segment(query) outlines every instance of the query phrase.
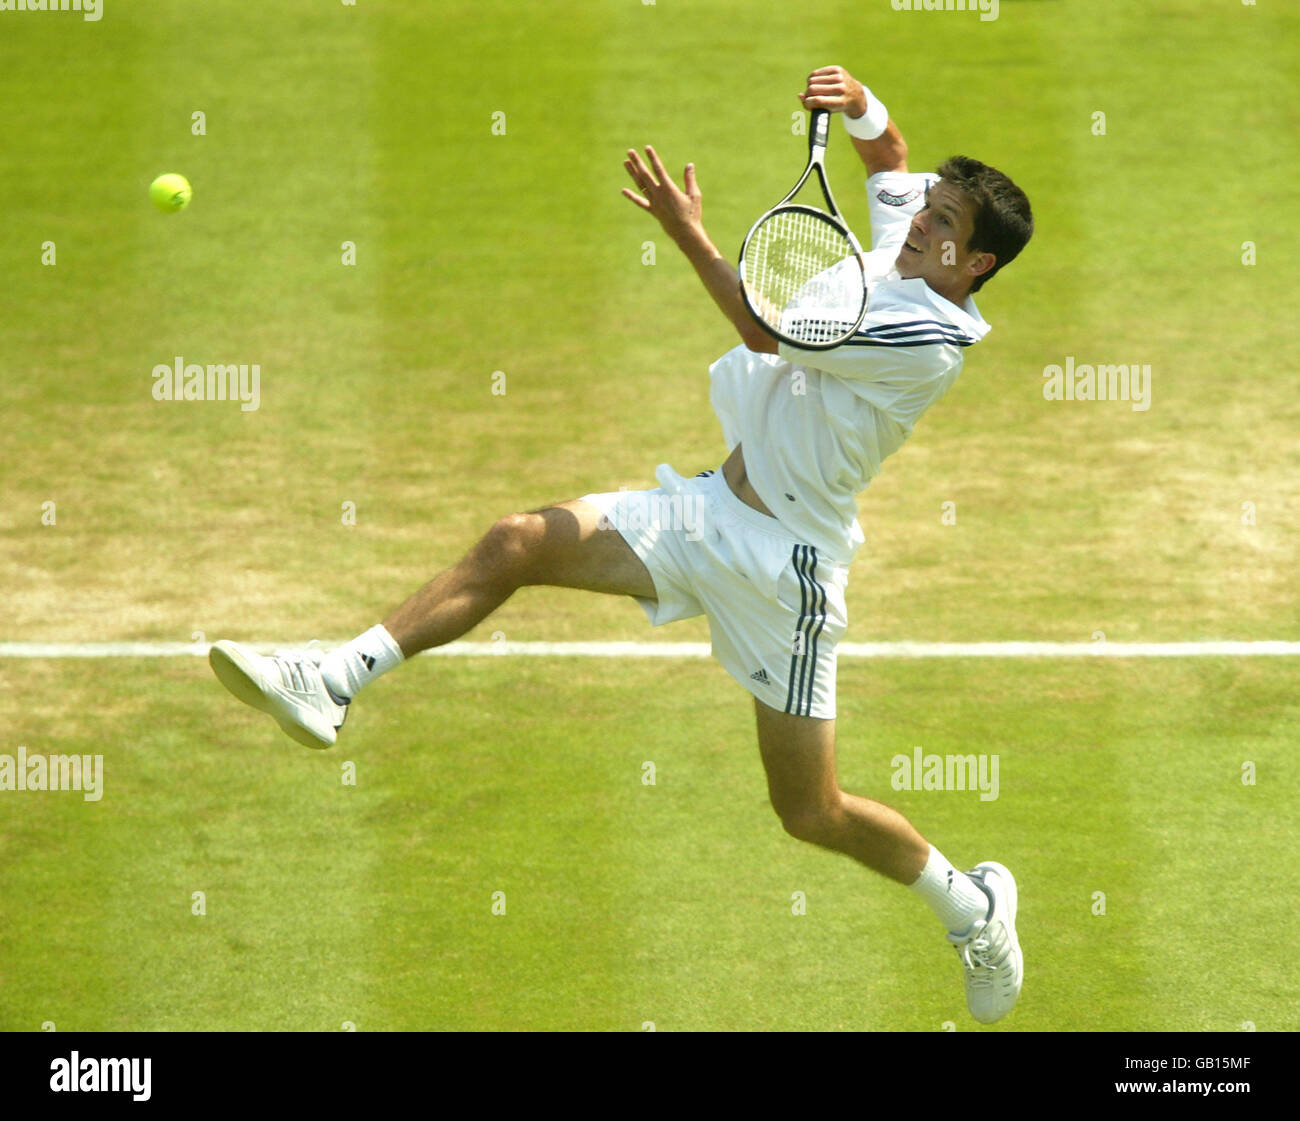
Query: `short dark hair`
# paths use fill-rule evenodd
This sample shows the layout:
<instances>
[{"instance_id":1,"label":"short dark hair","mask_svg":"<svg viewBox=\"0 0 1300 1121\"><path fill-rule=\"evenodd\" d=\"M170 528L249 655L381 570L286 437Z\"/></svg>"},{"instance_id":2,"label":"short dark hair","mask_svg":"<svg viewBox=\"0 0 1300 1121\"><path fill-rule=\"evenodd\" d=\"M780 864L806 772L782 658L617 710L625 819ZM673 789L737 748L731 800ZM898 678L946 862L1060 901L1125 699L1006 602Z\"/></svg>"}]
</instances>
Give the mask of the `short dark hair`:
<instances>
[{"instance_id":1,"label":"short dark hair","mask_svg":"<svg viewBox=\"0 0 1300 1121\"><path fill-rule=\"evenodd\" d=\"M973 158L958 155L947 160L937 168L938 175L972 199L975 204L973 231L966 249L991 253L997 258L993 269L975 279L970 290L976 292L1003 267L1015 258L1033 235L1033 220L1029 200L1022 190L1005 174Z\"/></svg>"}]
</instances>

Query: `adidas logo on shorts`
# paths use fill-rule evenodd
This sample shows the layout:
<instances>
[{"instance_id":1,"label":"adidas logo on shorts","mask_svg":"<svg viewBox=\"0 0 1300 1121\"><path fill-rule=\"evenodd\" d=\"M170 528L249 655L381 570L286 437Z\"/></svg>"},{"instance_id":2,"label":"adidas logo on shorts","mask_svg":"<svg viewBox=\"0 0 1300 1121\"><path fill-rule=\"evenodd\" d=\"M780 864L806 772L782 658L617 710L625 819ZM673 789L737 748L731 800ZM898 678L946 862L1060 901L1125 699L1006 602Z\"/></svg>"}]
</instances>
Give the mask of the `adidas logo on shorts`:
<instances>
[{"instance_id":1,"label":"adidas logo on shorts","mask_svg":"<svg viewBox=\"0 0 1300 1121\"><path fill-rule=\"evenodd\" d=\"M766 685L771 683L765 669L761 668L757 672L749 674L752 679Z\"/></svg>"}]
</instances>

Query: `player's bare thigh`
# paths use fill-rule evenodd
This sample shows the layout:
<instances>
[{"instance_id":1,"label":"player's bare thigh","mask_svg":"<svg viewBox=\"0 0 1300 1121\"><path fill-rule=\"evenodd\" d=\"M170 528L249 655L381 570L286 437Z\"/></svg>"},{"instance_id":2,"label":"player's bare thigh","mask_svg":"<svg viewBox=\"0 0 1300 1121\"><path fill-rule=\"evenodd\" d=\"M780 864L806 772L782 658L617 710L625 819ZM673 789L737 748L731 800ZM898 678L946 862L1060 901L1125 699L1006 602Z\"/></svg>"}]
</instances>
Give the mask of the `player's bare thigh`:
<instances>
[{"instance_id":1,"label":"player's bare thigh","mask_svg":"<svg viewBox=\"0 0 1300 1121\"><path fill-rule=\"evenodd\" d=\"M579 498L515 517L533 520L533 524L522 528L529 541L528 583L656 599L656 590L648 570L630 546L595 506Z\"/></svg>"}]
</instances>

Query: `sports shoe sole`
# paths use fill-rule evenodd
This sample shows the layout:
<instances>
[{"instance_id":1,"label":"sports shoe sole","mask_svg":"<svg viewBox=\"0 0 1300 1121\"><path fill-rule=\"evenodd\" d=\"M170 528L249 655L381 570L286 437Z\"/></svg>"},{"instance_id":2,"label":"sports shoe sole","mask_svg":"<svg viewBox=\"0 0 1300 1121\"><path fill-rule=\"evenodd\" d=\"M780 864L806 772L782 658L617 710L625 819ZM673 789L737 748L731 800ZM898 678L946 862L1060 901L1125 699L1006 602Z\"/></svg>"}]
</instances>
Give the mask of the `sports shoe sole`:
<instances>
[{"instance_id":1,"label":"sports shoe sole","mask_svg":"<svg viewBox=\"0 0 1300 1121\"><path fill-rule=\"evenodd\" d=\"M240 701L273 717L283 732L298 743L313 749L323 749L332 746L337 738L332 727L328 738L299 724L277 709L278 705L267 697L258 683L252 666L235 643L220 641L212 646L209 653L209 663L214 673L223 686Z\"/></svg>"}]
</instances>

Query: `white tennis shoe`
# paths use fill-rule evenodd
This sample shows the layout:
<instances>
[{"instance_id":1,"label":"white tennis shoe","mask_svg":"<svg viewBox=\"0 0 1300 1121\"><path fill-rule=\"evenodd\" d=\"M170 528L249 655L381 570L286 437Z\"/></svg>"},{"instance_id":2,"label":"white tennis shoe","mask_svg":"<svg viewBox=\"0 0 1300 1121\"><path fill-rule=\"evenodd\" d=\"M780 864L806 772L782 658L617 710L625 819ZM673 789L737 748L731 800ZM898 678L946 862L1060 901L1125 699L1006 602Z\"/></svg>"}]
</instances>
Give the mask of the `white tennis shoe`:
<instances>
[{"instance_id":1,"label":"white tennis shoe","mask_svg":"<svg viewBox=\"0 0 1300 1121\"><path fill-rule=\"evenodd\" d=\"M961 934L948 933L948 938L956 947L965 970L965 984L968 1007L972 1016L981 1023L994 1023L1012 1010L1021 990L1023 978L1023 957L1016 933L1017 887L1011 874L1003 865L993 862L983 862L967 873L989 895L990 905L987 917L976 921L969 930Z\"/></svg>"},{"instance_id":2,"label":"white tennis shoe","mask_svg":"<svg viewBox=\"0 0 1300 1121\"><path fill-rule=\"evenodd\" d=\"M272 716L284 732L300 744L317 749L332 747L346 716L347 706L336 701L325 684L319 667L325 653L319 649L277 652L273 657L266 657L236 643L222 640L210 648L209 662L218 679L239 700Z\"/></svg>"}]
</instances>

